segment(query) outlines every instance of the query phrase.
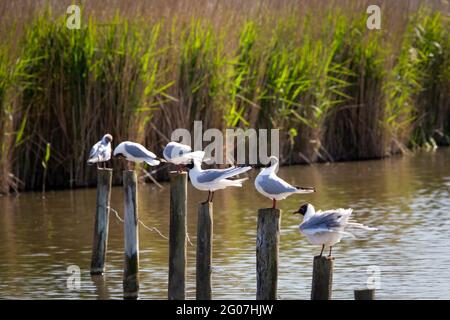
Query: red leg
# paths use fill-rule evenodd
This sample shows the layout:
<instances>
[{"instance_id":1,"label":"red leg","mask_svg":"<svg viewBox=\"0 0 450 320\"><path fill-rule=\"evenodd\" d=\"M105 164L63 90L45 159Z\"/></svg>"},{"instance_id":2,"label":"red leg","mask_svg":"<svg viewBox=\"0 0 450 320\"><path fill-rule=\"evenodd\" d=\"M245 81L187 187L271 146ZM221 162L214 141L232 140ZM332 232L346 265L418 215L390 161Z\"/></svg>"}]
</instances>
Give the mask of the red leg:
<instances>
[{"instance_id":1,"label":"red leg","mask_svg":"<svg viewBox=\"0 0 450 320\"><path fill-rule=\"evenodd\" d=\"M273 200L272 204L273 203L272 209L276 209L276 200L275 199L271 199Z\"/></svg>"}]
</instances>

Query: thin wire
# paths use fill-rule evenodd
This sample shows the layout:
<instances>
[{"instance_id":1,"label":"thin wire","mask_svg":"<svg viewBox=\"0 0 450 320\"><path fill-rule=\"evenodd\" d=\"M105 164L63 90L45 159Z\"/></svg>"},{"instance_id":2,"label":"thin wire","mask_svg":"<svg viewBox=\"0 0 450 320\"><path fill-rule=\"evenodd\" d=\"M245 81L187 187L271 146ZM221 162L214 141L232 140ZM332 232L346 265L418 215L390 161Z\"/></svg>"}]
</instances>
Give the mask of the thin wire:
<instances>
[{"instance_id":1,"label":"thin wire","mask_svg":"<svg viewBox=\"0 0 450 320\"><path fill-rule=\"evenodd\" d=\"M157 233L163 238L167 240L169 239L161 233L156 227L149 227L143 223L139 218L138 221L143 227L152 232L156 232ZM107 208L114 213L116 217L120 222L124 223L124 219L121 218L116 210L110 207Z\"/></svg>"},{"instance_id":2,"label":"thin wire","mask_svg":"<svg viewBox=\"0 0 450 320\"><path fill-rule=\"evenodd\" d=\"M155 227L149 227L144 224L139 218L138 221L143 227L152 232L156 232L157 233L163 238L167 240L170 240L165 236Z\"/></svg>"}]
</instances>

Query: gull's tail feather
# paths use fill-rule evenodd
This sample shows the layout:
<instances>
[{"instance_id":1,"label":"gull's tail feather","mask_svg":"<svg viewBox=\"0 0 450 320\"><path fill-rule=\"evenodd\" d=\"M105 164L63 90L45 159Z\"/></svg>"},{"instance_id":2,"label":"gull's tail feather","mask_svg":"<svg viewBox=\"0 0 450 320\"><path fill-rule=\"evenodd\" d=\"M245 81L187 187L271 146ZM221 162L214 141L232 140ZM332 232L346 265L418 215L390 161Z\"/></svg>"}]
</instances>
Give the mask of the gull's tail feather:
<instances>
[{"instance_id":1,"label":"gull's tail feather","mask_svg":"<svg viewBox=\"0 0 450 320\"><path fill-rule=\"evenodd\" d=\"M253 168L251 166L247 166L245 167L231 167L224 170L224 173L217 179L225 179L235 176L248 171ZM238 180L233 180L236 181Z\"/></svg>"},{"instance_id":2,"label":"gull's tail feather","mask_svg":"<svg viewBox=\"0 0 450 320\"><path fill-rule=\"evenodd\" d=\"M303 194L313 193L317 191L316 190L315 187L302 187L296 186L294 187L298 190L294 193Z\"/></svg>"},{"instance_id":3,"label":"gull's tail feather","mask_svg":"<svg viewBox=\"0 0 450 320\"><path fill-rule=\"evenodd\" d=\"M223 180L226 181L226 186L242 187L242 183L247 180L248 180L248 177L244 177L246 178L231 180L227 179Z\"/></svg>"},{"instance_id":4,"label":"gull's tail feather","mask_svg":"<svg viewBox=\"0 0 450 320\"><path fill-rule=\"evenodd\" d=\"M343 235L344 236L348 236L354 239L356 239L355 235L352 234L352 233L345 231L337 231L337 233L339 233Z\"/></svg>"},{"instance_id":5,"label":"gull's tail feather","mask_svg":"<svg viewBox=\"0 0 450 320\"><path fill-rule=\"evenodd\" d=\"M145 161L148 165L152 166L156 166L160 164L161 161L157 159L153 159L149 158L151 159L146 159Z\"/></svg>"},{"instance_id":6,"label":"gull's tail feather","mask_svg":"<svg viewBox=\"0 0 450 320\"><path fill-rule=\"evenodd\" d=\"M360 223L349 221L347 224L348 226L353 227L370 231L378 231L379 229L374 227L370 227L362 224Z\"/></svg>"},{"instance_id":7,"label":"gull's tail feather","mask_svg":"<svg viewBox=\"0 0 450 320\"><path fill-rule=\"evenodd\" d=\"M99 160L98 158L91 158L87 160L87 164L90 165L92 165L100 161Z\"/></svg>"}]
</instances>

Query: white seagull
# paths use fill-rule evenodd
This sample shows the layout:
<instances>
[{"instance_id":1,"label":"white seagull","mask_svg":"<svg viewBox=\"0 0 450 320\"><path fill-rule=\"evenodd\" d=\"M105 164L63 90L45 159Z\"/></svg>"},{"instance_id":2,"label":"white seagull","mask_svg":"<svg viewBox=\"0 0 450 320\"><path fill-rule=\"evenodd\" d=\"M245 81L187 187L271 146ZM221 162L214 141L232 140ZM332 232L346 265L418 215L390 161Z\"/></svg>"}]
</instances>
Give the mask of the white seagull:
<instances>
[{"instance_id":1,"label":"white seagull","mask_svg":"<svg viewBox=\"0 0 450 320\"><path fill-rule=\"evenodd\" d=\"M191 146L186 145L173 141L168 143L165 147L163 151L163 155L166 160L171 163L177 166L178 171L181 171L181 166L189 164L192 162L192 159L197 159L201 161L204 157L205 153L204 151L196 151L192 152Z\"/></svg>"},{"instance_id":2,"label":"white seagull","mask_svg":"<svg viewBox=\"0 0 450 320\"><path fill-rule=\"evenodd\" d=\"M165 160L159 158L153 153L145 148L145 147L138 143L128 141L124 141L119 144L114 150L113 156L122 157L129 161L136 163L140 163L144 162L151 166L159 165L161 161L165 162Z\"/></svg>"},{"instance_id":3,"label":"white seagull","mask_svg":"<svg viewBox=\"0 0 450 320\"><path fill-rule=\"evenodd\" d=\"M194 187L200 190L204 191L208 191L208 199L203 203L212 202L214 193L217 190L223 189L229 187L229 186L242 187L242 182L249 178L245 178L233 180L227 179L232 177L248 171L252 168L251 166L239 167L234 166L224 169L211 169L203 170L201 167L201 162L198 158L194 158L189 166L189 176Z\"/></svg>"},{"instance_id":4,"label":"white seagull","mask_svg":"<svg viewBox=\"0 0 450 320\"><path fill-rule=\"evenodd\" d=\"M318 245L322 245L321 257L325 246L329 247L329 257L331 257L332 246L339 242L343 236L349 236L355 238L353 234L345 231L346 227L353 227L371 231L376 231L379 229L366 226L360 223L350 220L353 209L342 209L342 208L316 212L314 208L311 204L304 204L293 214L300 214L304 215L303 221L299 226L300 232L306 236L311 244Z\"/></svg>"},{"instance_id":5,"label":"white seagull","mask_svg":"<svg viewBox=\"0 0 450 320\"><path fill-rule=\"evenodd\" d=\"M113 139L112 135L110 134L105 134L100 141L97 142L91 149L87 163L91 165L92 164L97 163L97 168L99 168L98 162L99 163L103 163L105 169L105 162L109 161L111 157L111 143Z\"/></svg>"},{"instance_id":6,"label":"white seagull","mask_svg":"<svg viewBox=\"0 0 450 320\"><path fill-rule=\"evenodd\" d=\"M273 204L272 208L276 208L276 201L284 199L293 194L305 194L315 192L315 187L303 187L293 186L277 176L276 174L278 170L279 162L278 158L274 156L269 157L271 164L269 167L262 169L258 175L255 180L255 186L258 192L273 200Z\"/></svg>"}]
</instances>

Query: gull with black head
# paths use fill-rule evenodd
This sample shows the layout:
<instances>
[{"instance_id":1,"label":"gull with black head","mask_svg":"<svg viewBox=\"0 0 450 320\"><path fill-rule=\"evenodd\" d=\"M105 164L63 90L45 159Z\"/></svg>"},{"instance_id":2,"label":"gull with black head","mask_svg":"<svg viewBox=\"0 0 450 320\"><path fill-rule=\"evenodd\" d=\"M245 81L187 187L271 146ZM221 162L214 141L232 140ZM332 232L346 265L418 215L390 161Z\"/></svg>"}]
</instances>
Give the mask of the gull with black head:
<instances>
[{"instance_id":1,"label":"gull with black head","mask_svg":"<svg viewBox=\"0 0 450 320\"><path fill-rule=\"evenodd\" d=\"M303 221L299 226L300 232L306 236L311 244L318 245L322 245L321 256L326 246L329 247L329 257L331 257L332 248L336 243L340 242L343 236L356 237L351 233L344 230L348 227L352 227L372 231L378 230L377 228L369 227L351 220L350 219L353 209L342 209L342 208L316 212L314 207L308 203L301 206L294 214L300 214L304 216Z\"/></svg>"}]
</instances>

